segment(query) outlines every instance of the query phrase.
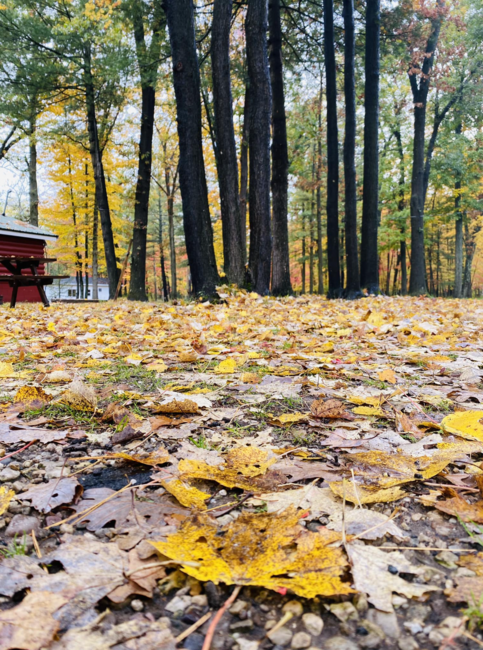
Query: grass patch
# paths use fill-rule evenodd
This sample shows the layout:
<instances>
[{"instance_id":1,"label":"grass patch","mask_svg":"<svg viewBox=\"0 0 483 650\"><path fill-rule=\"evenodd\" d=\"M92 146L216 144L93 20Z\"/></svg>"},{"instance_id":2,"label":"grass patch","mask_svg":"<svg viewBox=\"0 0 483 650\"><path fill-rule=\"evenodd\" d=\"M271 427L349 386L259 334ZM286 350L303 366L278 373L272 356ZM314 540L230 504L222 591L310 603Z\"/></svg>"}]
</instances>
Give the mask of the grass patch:
<instances>
[{"instance_id":1,"label":"grass patch","mask_svg":"<svg viewBox=\"0 0 483 650\"><path fill-rule=\"evenodd\" d=\"M0 550L0 556L3 556L5 558L13 558L11 557L26 555L27 553L26 536L25 532L21 543L17 542L17 533L14 537L11 543L5 548Z\"/></svg>"}]
</instances>

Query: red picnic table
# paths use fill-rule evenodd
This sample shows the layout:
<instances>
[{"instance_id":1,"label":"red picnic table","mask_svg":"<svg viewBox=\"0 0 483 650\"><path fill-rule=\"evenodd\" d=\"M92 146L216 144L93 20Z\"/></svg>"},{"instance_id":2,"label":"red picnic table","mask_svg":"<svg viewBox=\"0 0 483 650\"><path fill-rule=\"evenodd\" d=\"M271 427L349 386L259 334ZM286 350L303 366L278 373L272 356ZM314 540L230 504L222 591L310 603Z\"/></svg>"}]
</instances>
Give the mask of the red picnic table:
<instances>
[{"instance_id":1,"label":"red picnic table","mask_svg":"<svg viewBox=\"0 0 483 650\"><path fill-rule=\"evenodd\" d=\"M38 269L39 265L57 261L56 258L33 257L17 256L0 256L0 264L10 272L9 276L5 274L0 274L0 283L8 283L12 290L12 294L10 304L11 308L15 307L17 299L18 288L36 286L43 303L47 308L50 304L45 292L44 286L52 284L55 279L64 279L70 277L67 275L48 275L38 274ZM25 270L30 270L30 274L21 274Z\"/></svg>"}]
</instances>

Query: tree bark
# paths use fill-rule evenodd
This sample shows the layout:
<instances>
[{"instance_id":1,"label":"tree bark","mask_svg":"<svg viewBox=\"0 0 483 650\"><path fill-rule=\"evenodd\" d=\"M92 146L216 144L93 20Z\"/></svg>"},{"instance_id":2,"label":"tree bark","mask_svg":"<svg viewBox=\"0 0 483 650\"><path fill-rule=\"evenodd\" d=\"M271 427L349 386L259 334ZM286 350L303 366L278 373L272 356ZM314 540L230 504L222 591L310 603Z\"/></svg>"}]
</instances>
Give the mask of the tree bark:
<instances>
[{"instance_id":1,"label":"tree bark","mask_svg":"<svg viewBox=\"0 0 483 650\"><path fill-rule=\"evenodd\" d=\"M455 298L462 298L463 280L463 215L461 209L461 174L457 171L455 183L455 212L456 216L455 225L455 270L454 293ZM461 134L462 129L461 120L459 120L455 128L455 135L457 136Z\"/></svg>"},{"instance_id":2,"label":"tree bark","mask_svg":"<svg viewBox=\"0 0 483 650\"><path fill-rule=\"evenodd\" d=\"M261 295L268 295L270 287L272 241L270 211L270 132L271 110L271 90L268 60L266 32L267 32L267 0L249 0L246 21L246 40L248 73L251 96L250 106L249 161L250 178L249 191L250 244L249 263L253 281L253 289Z\"/></svg>"},{"instance_id":3,"label":"tree bark","mask_svg":"<svg viewBox=\"0 0 483 650\"><path fill-rule=\"evenodd\" d=\"M336 70L334 44L333 0L324 0L324 46L326 75L327 125L327 250L329 285L328 298L337 298L341 296L342 292L340 273L339 246L338 198L339 186L338 134L337 119L337 101Z\"/></svg>"},{"instance_id":4,"label":"tree bark","mask_svg":"<svg viewBox=\"0 0 483 650\"><path fill-rule=\"evenodd\" d=\"M244 266L246 265L247 259L247 254L246 250L247 244L246 240L247 224L247 210L248 188L248 172L249 150L249 135L250 109L249 105L250 101L250 87L248 81L246 84L244 104L244 120L243 124L240 157L240 189L239 193L240 203L240 209L242 228L242 247Z\"/></svg>"},{"instance_id":5,"label":"tree bark","mask_svg":"<svg viewBox=\"0 0 483 650\"><path fill-rule=\"evenodd\" d=\"M170 265L171 287L171 299L177 299L177 273L176 252L176 248L174 226L174 200L172 195L168 195L167 201L168 221L169 238L170 248Z\"/></svg>"},{"instance_id":6,"label":"tree bark","mask_svg":"<svg viewBox=\"0 0 483 650\"><path fill-rule=\"evenodd\" d=\"M29 178L29 223L37 227L39 224L39 200L37 174L37 154L36 131L36 119L35 108L33 108L29 123L29 129L28 133L29 139L29 160L28 164Z\"/></svg>"},{"instance_id":7,"label":"tree bark","mask_svg":"<svg viewBox=\"0 0 483 650\"><path fill-rule=\"evenodd\" d=\"M322 172L322 99L323 95L322 74L321 70L320 77L320 84L318 108L318 123L317 146L317 169L316 173L317 187L316 195L317 225L317 246L318 268L318 294L323 295L324 291L323 264L323 247L322 224L321 186Z\"/></svg>"},{"instance_id":8,"label":"tree bark","mask_svg":"<svg viewBox=\"0 0 483 650\"><path fill-rule=\"evenodd\" d=\"M379 211L378 207L379 185L379 160L378 143L379 121L379 82L380 34L380 0L367 0L366 17L365 62L365 106L364 129L364 161L363 184L363 206L361 236L361 286L367 288L369 292L377 294L379 289L378 230Z\"/></svg>"},{"instance_id":9,"label":"tree bark","mask_svg":"<svg viewBox=\"0 0 483 650\"><path fill-rule=\"evenodd\" d=\"M92 247L92 299L97 301L98 297L98 221L99 213L98 208L96 203L94 207L93 224Z\"/></svg>"},{"instance_id":10,"label":"tree bark","mask_svg":"<svg viewBox=\"0 0 483 650\"><path fill-rule=\"evenodd\" d=\"M215 0L213 10L211 52L214 116L214 128L218 151L217 167L220 197L223 241L224 269L229 283L242 286L244 282L244 266L242 222L238 184L238 170L233 115L233 105L230 76L230 29L233 0Z\"/></svg>"},{"instance_id":11,"label":"tree bark","mask_svg":"<svg viewBox=\"0 0 483 650\"><path fill-rule=\"evenodd\" d=\"M403 213L406 206L404 190L405 182L404 149L403 151L401 132L398 124L397 128L394 129L394 133L396 140L400 159L399 166L399 189L398 212ZM404 296L407 292L407 266L406 243L406 228L405 219L400 228L401 235L400 242L400 254L399 252L401 268L401 294Z\"/></svg>"},{"instance_id":12,"label":"tree bark","mask_svg":"<svg viewBox=\"0 0 483 650\"><path fill-rule=\"evenodd\" d=\"M146 301L146 250L152 161L152 154L155 108L155 99L157 76L160 56L162 17L161 2L154 2L155 11L153 18L151 41L148 48L145 41L144 16L140 0L134 0L130 17L132 22L141 83L141 111L140 136L138 158L138 173L135 196L134 218L129 299Z\"/></svg>"},{"instance_id":13,"label":"tree bark","mask_svg":"<svg viewBox=\"0 0 483 650\"><path fill-rule=\"evenodd\" d=\"M161 195L159 192L158 199L158 217L159 221L158 238L158 243L160 254L160 261L162 282L163 292L163 299L166 303L169 297L168 293L168 289L166 273L164 250L163 231L162 212Z\"/></svg>"},{"instance_id":14,"label":"tree bark","mask_svg":"<svg viewBox=\"0 0 483 650\"><path fill-rule=\"evenodd\" d=\"M113 298L116 291L119 273L117 265L113 233L103 164L99 141L95 102L95 95L91 65L91 48L88 44L84 50L84 83L86 103L86 112L89 142L89 148L94 174L96 203L100 216L109 286L109 297Z\"/></svg>"},{"instance_id":15,"label":"tree bark","mask_svg":"<svg viewBox=\"0 0 483 650\"><path fill-rule=\"evenodd\" d=\"M273 252L272 269L272 294L277 295L287 295L292 292L289 257L288 218L288 171L289 167L283 73L282 44L282 35L280 9L280 0L269 0L269 55L272 98L272 175L271 179L272 203Z\"/></svg>"},{"instance_id":16,"label":"tree bark","mask_svg":"<svg viewBox=\"0 0 483 650\"><path fill-rule=\"evenodd\" d=\"M194 16L192 0L166 0L166 7L173 64L173 77L176 100L179 147L179 173L186 247L190 267L194 293L208 298L216 296L216 285L219 280L213 244L213 235L209 209L202 143L202 127L200 93L200 74L196 50Z\"/></svg>"},{"instance_id":17,"label":"tree bark","mask_svg":"<svg viewBox=\"0 0 483 650\"><path fill-rule=\"evenodd\" d=\"M344 163L345 193L345 232L347 280L344 296L349 299L354 299L362 296L360 285L358 254L357 215L357 195L355 157L356 133L355 69L355 43L354 10L353 0L344 0L344 21L345 43L344 68L345 118Z\"/></svg>"},{"instance_id":18,"label":"tree bark","mask_svg":"<svg viewBox=\"0 0 483 650\"><path fill-rule=\"evenodd\" d=\"M68 163L69 185L74 234L74 244L76 260L76 282L77 286L76 291L76 298L83 298L83 286L82 265L82 261L79 246L79 239L77 227L77 214L74 194L72 174L72 167L70 153L68 156Z\"/></svg>"},{"instance_id":19,"label":"tree bark","mask_svg":"<svg viewBox=\"0 0 483 650\"><path fill-rule=\"evenodd\" d=\"M435 49L438 41L442 19L441 14L438 10L432 22L432 29L426 45L424 62L421 71L419 82L416 77L415 71L411 69L409 75L414 104L414 127L413 164L411 184L411 266L409 291L411 295L421 295L427 292L426 280L424 237L424 206L425 192L424 179L425 157L425 133L427 100L430 84L430 73L433 66ZM438 0L438 9L442 4L445 0Z\"/></svg>"}]
</instances>

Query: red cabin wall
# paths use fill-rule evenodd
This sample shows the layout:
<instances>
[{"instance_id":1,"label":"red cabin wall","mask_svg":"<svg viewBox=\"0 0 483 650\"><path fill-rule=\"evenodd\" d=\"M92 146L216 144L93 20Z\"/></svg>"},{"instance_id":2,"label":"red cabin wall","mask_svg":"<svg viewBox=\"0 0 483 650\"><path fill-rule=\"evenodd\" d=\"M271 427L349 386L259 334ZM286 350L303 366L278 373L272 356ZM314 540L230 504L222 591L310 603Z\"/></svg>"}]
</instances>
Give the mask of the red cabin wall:
<instances>
[{"instance_id":1,"label":"red cabin wall","mask_svg":"<svg viewBox=\"0 0 483 650\"><path fill-rule=\"evenodd\" d=\"M26 237L17 237L5 235L0 235L0 256L9 256L11 255L23 257L44 257L45 241ZM18 290L17 302L41 302L37 287L20 287ZM0 296L2 296L4 302L9 302L12 294L12 288L6 283L2 282L0 285ZM10 275L9 271L0 263L0 275ZM38 274L41 275L45 274L45 269L43 264L38 266ZM27 276L31 274L30 269L26 269L21 273Z\"/></svg>"}]
</instances>

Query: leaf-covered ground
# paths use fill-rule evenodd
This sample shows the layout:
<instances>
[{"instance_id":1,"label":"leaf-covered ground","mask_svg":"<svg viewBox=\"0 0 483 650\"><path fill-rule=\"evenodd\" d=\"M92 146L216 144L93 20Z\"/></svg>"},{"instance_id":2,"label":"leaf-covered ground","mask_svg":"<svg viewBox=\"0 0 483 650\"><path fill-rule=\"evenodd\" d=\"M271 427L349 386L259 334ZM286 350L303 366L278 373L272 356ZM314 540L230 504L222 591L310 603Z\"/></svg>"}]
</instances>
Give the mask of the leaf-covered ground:
<instances>
[{"instance_id":1,"label":"leaf-covered ground","mask_svg":"<svg viewBox=\"0 0 483 650\"><path fill-rule=\"evenodd\" d=\"M351 650L358 648L476 648L483 645L480 625L483 621L483 355L482 302L381 297L348 302L309 297L282 299L225 293L221 305L188 302L175 305L126 303L4 307L0 314L0 650L181 648L200 650L217 610L239 585L242 589L216 628L210 647L220 650L282 647Z\"/></svg>"}]
</instances>

